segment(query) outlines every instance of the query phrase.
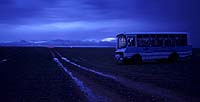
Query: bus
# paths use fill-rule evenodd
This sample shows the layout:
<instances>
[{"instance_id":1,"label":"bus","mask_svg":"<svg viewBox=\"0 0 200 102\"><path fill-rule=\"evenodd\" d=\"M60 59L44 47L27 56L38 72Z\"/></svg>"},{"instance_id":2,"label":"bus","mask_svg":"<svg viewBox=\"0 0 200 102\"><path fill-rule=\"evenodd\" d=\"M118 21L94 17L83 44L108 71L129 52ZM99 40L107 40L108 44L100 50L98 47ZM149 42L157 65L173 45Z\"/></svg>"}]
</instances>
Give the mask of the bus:
<instances>
[{"instance_id":1,"label":"bus","mask_svg":"<svg viewBox=\"0 0 200 102\"><path fill-rule=\"evenodd\" d=\"M130 62L138 63L142 63L143 61L156 60L163 59L167 59L170 61L176 61L179 59L188 57L192 55L192 47L190 33L186 32L136 32L138 33L122 34L118 34L117 37L117 41L115 53L115 59L116 59L118 63L124 64Z\"/></svg>"}]
</instances>

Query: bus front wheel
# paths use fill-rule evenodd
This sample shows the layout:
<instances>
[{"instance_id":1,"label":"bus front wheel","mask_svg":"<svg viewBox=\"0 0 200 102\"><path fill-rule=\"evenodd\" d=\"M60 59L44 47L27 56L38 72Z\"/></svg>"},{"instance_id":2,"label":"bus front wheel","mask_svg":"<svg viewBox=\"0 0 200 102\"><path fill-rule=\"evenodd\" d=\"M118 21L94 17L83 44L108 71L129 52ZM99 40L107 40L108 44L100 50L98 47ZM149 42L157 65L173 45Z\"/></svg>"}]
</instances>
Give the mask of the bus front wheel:
<instances>
[{"instance_id":1,"label":"bus front wheel","mask_svg":"<svg viewBox=\"0 0 200 102\"><path fill-rule=\"evenodd\" d=\"M119 65L125 65L129 64L129 63L128 59L124 58L122 59L118 59L117 62Z\"/></svg>"}]
</instances>

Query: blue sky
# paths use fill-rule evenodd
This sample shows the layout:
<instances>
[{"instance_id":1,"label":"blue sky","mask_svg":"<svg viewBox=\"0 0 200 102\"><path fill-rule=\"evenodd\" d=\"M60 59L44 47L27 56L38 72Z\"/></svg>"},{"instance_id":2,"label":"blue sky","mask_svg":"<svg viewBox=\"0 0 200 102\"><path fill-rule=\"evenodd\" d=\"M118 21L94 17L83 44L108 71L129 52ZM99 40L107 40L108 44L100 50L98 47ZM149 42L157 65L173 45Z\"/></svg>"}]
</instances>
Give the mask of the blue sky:
<instances>
[{"instance_id":1,"label":"blue sky","mask_svg":"<svg viewBox=\"0 0 200 102\"><path fill-rule=\"evenodd\" d=\"M91 39L101 39L109 37L115 37L117 33L128 32L159 32L157 31L168 32L174 31L183 32L191 32L192 36L192 42L194 46L199 46L198 44L200 36L197 24L198 24L200 15L198 11L199 10L198 6L199 2L198 0L0 0L0 41L32 40L41 40L64 39L82 40Z\"/></svg>"}]
</instances>

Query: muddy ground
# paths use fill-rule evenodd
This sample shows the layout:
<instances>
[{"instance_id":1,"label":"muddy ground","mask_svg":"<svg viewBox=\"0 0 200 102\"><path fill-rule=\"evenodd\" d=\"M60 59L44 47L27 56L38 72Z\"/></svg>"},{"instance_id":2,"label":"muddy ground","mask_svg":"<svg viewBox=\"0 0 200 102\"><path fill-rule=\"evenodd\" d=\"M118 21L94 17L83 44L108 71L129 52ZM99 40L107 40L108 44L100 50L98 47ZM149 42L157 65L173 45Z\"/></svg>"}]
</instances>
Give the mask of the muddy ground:
<instances>
[{"instance_id":1,"label":"muddy ground","mask_svg":"<svg viewBox=\"0 0 200 102\"><path fill-rule=\"evenodd\" d=\"M193 55L191 60L182 60L175 63L159 62L146 62L140 65L128 64L130 65L117 65L114 59L114 48L57 48L35 47L0 47L0 76L1 80L0 89L0 96L2 101L11 102L83 102L179 102L196 102L200 101L199 94L200 89L199 84L200 75L198 66L200 62L200 49L193 49Z\"/></svg>"}]
</instances>

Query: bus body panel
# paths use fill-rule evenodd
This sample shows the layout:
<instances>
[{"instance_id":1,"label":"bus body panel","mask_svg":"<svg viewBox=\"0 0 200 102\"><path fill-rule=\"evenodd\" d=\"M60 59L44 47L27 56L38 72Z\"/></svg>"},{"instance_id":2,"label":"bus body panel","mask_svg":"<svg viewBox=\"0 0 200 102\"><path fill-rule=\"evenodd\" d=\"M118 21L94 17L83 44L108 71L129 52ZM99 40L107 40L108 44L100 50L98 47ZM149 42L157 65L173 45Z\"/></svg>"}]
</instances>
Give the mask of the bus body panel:
<instances>
[{"instance_id":1,"label":"bus body panel","mask_svg":"<svg viewBox=\"0 0 200 102\"><path fill-rule=\"evenodd\" d=\"M121 57L124 59L131 59L134 55L139 54L142 58L142 60L153 60L160 59L169 58L170 54L174 53L174 52L178 54L180 59L181 58L182 58L192 55L192 50L191 37L189 33L183 32L149 32L145 33L141 33L125 34L120 34L116 36L121 39L122 39L123 43L121 45L123 46L117 46L115 51L117 56L116 59L120 59L118 58ZM149 41L152 43L150 44L146 44L149 46L139 46L139 44L143 44L140 42L142 41ZM159 39L162 44L158 46L151 46L155 40L157 40L157 44ZM131 42L134 38L134 43L132 43L136 45L132 46L129 46L130 42L130 38L131 38ZM121 43L119 41L121 40L118 40L117 44ZM157 36L162 36L160 37L154 38ZM138 37L141 36L143 37ZM184 45L179 45L182 44ZM141 41L139 41L140 39Z\"/></svg>"},{"instance_id":2,"label":"bus body panel","mask_svg":"<svg viewBox=\"0 0 200 102\"><path fill-rule=\"evenodd\" d=\"M143 60L150 60L159 59L168 58L170 54L174 52L178 53L180 58L190 56L188 55L192 55L192 47L190 46L185 46L183 47L175 47L177 48L171 47L172 48L168 47L165 48L161 47L151 47L147 48L139 47L129 47L124 50L123 49L124 57L124 58L128 58L128 59L132 58L135 54L137 54L141 55Z\"/></svg>"}]
</instances>

